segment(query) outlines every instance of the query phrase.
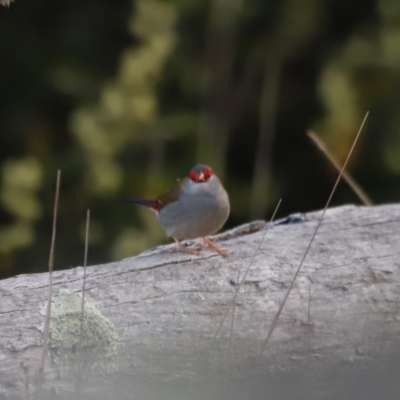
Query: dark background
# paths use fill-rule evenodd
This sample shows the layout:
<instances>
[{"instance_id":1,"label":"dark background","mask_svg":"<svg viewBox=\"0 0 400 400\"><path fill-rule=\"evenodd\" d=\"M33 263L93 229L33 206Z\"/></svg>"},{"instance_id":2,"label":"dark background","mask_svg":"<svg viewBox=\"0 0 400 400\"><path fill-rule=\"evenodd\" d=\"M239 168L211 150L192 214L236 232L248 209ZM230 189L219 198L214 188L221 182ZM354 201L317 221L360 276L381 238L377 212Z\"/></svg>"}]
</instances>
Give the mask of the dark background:
<instances>
[{"instance_id":1,"label":"dark background","mask_svg":"<svg viewBox=\"0 0 400 400\"><path fill-rule=\"evenodd\" d=\"M89 264L107 262L136 254L140 251L168 240L151 212L118 202L118 198L131 195L150 197L157 195L199 162L210 164L223 181L230 195L232 212L226 228L257 218L269 218L279 198L283 201L277 216L323 208L338 174L305 135L311 128L324 140L333 154L343 163L366 111L371 113L348 169L375 203L396 202L400 197L400 3L393 0L253 0L197 0L83 1L17 0L8 7L0 7L0 277L46 270L50 243L56 172L62 170L55 268L63 269L82 264L86 209L92 210ZM343 182L333 200L332 205L361 202Z\"/></svg>"}]
</instances>

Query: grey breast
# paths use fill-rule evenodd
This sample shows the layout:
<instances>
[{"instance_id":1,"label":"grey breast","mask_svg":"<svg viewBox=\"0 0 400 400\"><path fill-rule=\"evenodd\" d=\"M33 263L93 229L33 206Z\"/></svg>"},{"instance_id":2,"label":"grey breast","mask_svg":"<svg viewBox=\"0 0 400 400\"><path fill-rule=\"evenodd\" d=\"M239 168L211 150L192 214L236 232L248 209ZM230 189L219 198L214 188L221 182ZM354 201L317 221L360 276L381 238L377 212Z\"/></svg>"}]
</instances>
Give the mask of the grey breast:
<instances>
[{"instance_id":1,"label":"grey breast","mask_svg":"<svg viewBox=\"0 0 400 400\"><path fill-rule=\"evenodd\" d=\"M166 206L160 211L159 216L160 223L168 235L177 239L193 239L210 235L220 230L229 216L230 208L228 195L220 183L217 177L213 175L207 183L194 183L189 180L186 182L179 200Z\"/></svg>"}]
</instances>

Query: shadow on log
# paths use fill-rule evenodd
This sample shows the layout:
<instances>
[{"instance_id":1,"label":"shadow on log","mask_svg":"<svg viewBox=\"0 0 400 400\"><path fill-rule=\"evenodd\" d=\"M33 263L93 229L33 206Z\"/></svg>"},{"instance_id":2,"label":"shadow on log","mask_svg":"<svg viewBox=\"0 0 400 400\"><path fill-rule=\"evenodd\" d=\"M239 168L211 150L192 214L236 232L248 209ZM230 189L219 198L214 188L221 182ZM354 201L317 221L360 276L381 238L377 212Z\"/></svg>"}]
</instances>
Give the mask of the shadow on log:
<instances>
[{"instance_id":1,"label":"shadow on log","mask_svg":"<svg viewBox=\"0 0 400 400\"><path fill-rule=\"evenodd\" d=\"M265 353L260 355L261 345L317 224L320 212L298 215L274 223L265 238L236 300L233 336L229 342L232 313L230 312L218 337L214 337L225 311L232 303L238 274L243 275L262 238L265 222L256 221L216 236L215 242L230 253L228 260L206 249L198 256L172 251L173 245L155 248L138 256L109 264L92 266L87 269L86 291L87 307L94 309L93 324L86 329L105 340L108 357L104 369L95 369L99 351L96 342L90 342L91 358L83 361L82 371L75 361L88 350L79 346L79 339L69 348L76 373L68 374L56 356L64 351L62 342L57 341L73 312L72 305L63 313L57 302L59 297L81 293L83 271L82 267L53 272L54 300L51 328L50 351L40 388L35 377L39 366L42 340L40 328L45 320L41 312L46 301L48 274L23 275L0 281L0 398L137 399L301 399L394 399L398 393L400 318L398 303L400 291L400 204L375 207L345 206L328 210ZM74 341L80 334L76 323L68 333ZM108 338L106 325L113 331L114 342ZM106 322L98 329L96 314Z\"/></svg>"}]
</instances>

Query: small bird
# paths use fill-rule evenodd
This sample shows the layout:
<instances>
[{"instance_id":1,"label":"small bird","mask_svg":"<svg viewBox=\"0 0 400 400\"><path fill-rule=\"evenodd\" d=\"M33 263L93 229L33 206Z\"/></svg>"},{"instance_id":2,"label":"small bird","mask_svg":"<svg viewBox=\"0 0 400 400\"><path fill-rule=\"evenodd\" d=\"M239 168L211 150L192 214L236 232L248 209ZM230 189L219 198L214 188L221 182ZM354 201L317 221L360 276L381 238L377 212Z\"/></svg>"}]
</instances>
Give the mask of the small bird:
<instances>
[{"instance_id":1,"label":"small bird","mask_svg":"<svg viewBox=\"0 0 400 400\"><path fill-rule=\"evenodd\" d=\"M220 181L211 168L205 165L196 165L189 173L187 177L176 182L170 189L153 200L130 198L124 200L134 204L145 206L155 212L161 225L169 237L173 238L177 244L177 250L199 255L199 250L185 248L179 240L188 239L203 238L205 243L203 247L211 248L226 258L228 252L217 247L207 236L211 235L220 230L228 218L230 210L230 205L228 196Z\"/></svg>"}]
</instances>

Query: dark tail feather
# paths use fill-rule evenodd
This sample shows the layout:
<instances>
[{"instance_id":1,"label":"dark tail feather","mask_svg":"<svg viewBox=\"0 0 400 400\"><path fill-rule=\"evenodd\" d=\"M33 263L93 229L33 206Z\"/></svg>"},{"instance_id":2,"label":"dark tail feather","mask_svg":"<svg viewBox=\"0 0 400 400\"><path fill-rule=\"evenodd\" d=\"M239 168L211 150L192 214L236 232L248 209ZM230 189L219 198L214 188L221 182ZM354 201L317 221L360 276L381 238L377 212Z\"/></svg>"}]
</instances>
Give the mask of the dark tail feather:
<instances>
[{"instance_id":1,"label":"dark tail feather","mask_svg":"<svg viewBox=\"0 0 400 400\"><path fill-rule=\"evenodd\" d=\"M137 198L121 198L120 201L126 202L138 205L140 205L148 207L153 208L156 202L155 200L149 200Z\"/></svg>"}]
</instances>

